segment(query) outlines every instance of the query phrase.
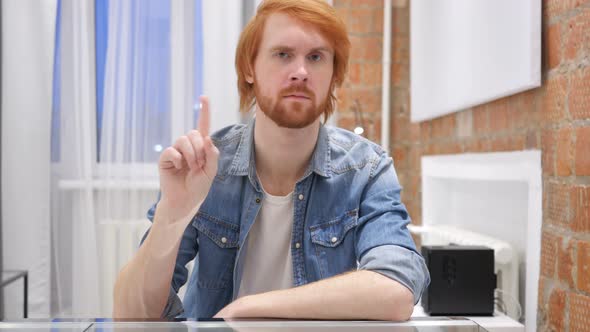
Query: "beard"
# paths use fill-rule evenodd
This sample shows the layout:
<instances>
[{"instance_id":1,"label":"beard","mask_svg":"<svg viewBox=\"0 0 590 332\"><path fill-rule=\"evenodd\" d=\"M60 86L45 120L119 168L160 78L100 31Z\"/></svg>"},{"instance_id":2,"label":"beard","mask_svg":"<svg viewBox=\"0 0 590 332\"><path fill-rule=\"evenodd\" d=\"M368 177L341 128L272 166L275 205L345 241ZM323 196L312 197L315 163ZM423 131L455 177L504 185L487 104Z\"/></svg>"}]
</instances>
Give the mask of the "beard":
<instances>
[{"instance_id":1,"label":"beard","mask_svg":"<svg viewBox=\"0 0 590 332\"><path fill-rule=\"evenodd\" d=\"M263 113L276 123L280 127L290 128L294 129L307 127L315 121L319 116L323 114L327 107L329 100L329 95L317 106L315 102L316 98L314 92L307 88L306 83L295 83L279 92L276 99L263 95L255 83L254 90L256 101ZM283 98L293 94L303 94L310 99L299 101L286 100Z\"/></svg>"}]
</instances>

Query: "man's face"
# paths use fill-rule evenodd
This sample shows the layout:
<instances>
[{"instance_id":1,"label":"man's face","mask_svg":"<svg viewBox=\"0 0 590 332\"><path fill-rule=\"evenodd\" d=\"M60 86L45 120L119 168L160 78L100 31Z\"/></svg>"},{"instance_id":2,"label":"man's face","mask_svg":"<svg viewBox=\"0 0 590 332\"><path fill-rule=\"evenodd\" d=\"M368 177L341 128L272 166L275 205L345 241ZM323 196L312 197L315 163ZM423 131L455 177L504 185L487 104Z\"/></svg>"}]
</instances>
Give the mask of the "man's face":
<instances>
[{"instance_id":1,"label":"man's face","mask_svg":"<svg viewBox=\"0 0 590 332\"><path fill-rule=\"evenodd\" d=\"M254 65L254 77L247 77L248 81L253 82L256 100L261 110L279 126L290 128L302 128L311 124L324 112L329 101L329 92L333 71L333 65L334 51L326 39L314 27L305 24L285 14L275 13L267 18L262 38Z\"/></svg>"}]
</instances>

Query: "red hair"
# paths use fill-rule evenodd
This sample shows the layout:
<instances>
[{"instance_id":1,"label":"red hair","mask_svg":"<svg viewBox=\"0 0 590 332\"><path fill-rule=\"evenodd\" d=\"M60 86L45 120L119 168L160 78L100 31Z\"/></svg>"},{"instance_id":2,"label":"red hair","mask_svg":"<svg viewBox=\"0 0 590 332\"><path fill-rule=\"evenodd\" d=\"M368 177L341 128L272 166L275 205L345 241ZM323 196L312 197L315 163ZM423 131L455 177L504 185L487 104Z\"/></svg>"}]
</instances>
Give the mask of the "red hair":
<instances>
[{"instance_id":1,"label":"red hair","mask_svg":"<svg viewBox=\"0 0 590 332\"><path fill-rule=\"evenodd\" d=\"M350 43L344 22L338 17L334 8L322 0L264 0L259 6L255 15L249 22L241 33L236 52L235 63L238 80L238 87L240 98L240 110L245 113L256 104L253 84L247 83L246 76L253 76L254 63L260 44L266 20L271 14L278 13L286 14L300 21L316 28L325 39L329 41L334 51L333 75L330 86L330 98L323 117L326 121L334 111L336 100L333 88L341 86L346 75L350 50Z\"/></svg>"}]
</instances>

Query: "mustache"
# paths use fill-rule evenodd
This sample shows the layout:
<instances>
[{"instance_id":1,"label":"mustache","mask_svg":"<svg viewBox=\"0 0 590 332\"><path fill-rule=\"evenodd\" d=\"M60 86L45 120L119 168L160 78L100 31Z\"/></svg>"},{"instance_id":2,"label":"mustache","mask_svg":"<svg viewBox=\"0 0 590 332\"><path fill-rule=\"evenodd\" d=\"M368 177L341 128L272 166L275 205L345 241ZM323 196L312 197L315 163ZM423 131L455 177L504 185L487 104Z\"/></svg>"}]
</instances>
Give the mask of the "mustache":
<instances>
[{"instance_id":1,"label":"mustache","mask_svg":"<svg viewBox=\"0 0 590 332\"><path fill-rule=\"evenodd\" d=\"M288 87L281 90L280 93L281 96L284 96L297 93L301 93L311 98L315 96L314 95L313 91L309 89L305 83L294 83Z\"/></svg>"}]
</instances>

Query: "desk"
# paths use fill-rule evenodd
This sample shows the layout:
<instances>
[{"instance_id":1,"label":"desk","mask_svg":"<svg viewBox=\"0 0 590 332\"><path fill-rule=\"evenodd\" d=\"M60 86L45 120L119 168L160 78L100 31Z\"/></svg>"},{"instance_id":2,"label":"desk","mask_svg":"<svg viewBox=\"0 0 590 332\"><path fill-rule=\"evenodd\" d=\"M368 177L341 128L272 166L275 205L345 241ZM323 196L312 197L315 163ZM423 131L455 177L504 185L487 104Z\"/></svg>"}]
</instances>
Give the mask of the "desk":
<instances>
[{"instance_id":1,"label":"desk","mask_svg":"<svg viewBox=\"0 0 590 332\"><path fill-rule=\"evenodd\" d=\"M496 312L493 316L469 316L464 318L471 320L476 323L485 329L490 332L524 332L525 330L524 325L516 321L510 317L505 315L501 313ZM412 314L412 318L424 317L434 317L432 316L427 316L423 309L420 305L416 305Z\"/></svg>"},{"instance_id":2,"label":"desk","mask_svg":"<svg viewBox=\"0 0 590 332\"><path fill-rule=\"evenodd\" d=\"M24 270L8 270L3 272L2 270L0 287L4 288L6 286L22 277L23 279L23 292L24 300L23 317L26 318L28 317L28 271Z\"/></svg>"},{"instance_id":3,"label":"desk","mask_svg":"<svg viewBox=\"0 0 590 332\"><path fill-rule=\"evenodd\" d=\"M302 332L306 331L331 332L351 332L355 331L372 332L488 332L473 321L465 319L454 319L441 317L439 318L418 318L405 322L357 321L304 321L282 320L259 320L221 321L138 321L116 322L98 319L94 320L72 322L62 321L20 321L0 323L0 331L12 330L21 331L99 331L107 332L118 331L130 332L141 331L158 331L181 332L197 331L216 332L252 332L256 331L267 332L273 331L282 332Z\"/></svg>"}]
</instances>

